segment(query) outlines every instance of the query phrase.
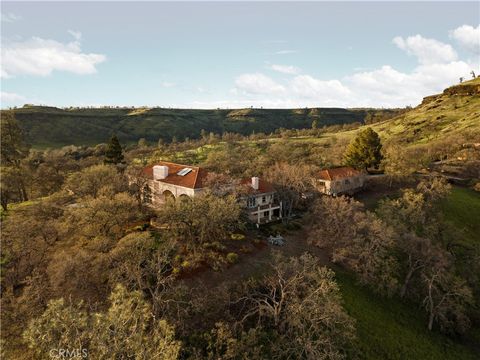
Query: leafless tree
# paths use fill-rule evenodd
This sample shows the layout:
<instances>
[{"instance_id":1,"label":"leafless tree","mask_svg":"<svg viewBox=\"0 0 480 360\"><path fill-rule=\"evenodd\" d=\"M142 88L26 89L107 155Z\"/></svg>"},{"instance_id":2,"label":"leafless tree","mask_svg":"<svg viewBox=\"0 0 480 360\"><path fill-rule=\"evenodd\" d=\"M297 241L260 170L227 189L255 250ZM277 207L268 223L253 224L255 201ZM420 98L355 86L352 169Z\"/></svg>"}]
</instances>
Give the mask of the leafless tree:
<instances>
[{"instance_id":1,"label":"leafless tree","mask_svg":"<svg viewBox=\"0 0 480 360\"><path fill-rule=\"evenodd\" d=\"M346 352L354 338L354 322L342 307L339 289L334 279L333 271L319 265L316 259L310 255L305 254L298 258L283 259L280 255L276 255L272 263L272 271L263 282L250 287L248 294L238 300L246 304L247 311L243 317L242 323L253 317L257 321L257 325L273 331L274 335L271 339L272 359L342 359L346 357Z\"/></svg>"}]
</instances>

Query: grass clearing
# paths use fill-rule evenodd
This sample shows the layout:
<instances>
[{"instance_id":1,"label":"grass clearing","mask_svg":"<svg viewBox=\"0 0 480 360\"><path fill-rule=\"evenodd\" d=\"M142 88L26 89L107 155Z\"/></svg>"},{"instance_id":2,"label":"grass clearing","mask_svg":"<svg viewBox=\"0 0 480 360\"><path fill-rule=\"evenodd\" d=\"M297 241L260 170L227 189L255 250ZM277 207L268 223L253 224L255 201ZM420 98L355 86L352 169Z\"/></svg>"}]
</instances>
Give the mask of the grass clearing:
<instances>
[{"instance_id":1,"label":"grass clearing","mask_svg":"<svg viewBox=\"0 0 480 360\"><path fill-rule=\"evenodd\" d=\"M478 245L480 241L480 194L473 190L466 188L458 187L454 187L450 195L442 204L442 209L447 221L450 221L454 226L463 231L465 238L464 238L467 243L473 245L473 244Z\"/></svg>"},{"instance_id":2,"label":"grass clearing","mask_svg":"<svg viewBox=\"0 0 480 360\"><path fill-rule=\"evenodd\" d=\"M361 359L395 360L405 359L412 360L416 359L420 360L479 359L474 351L465 345L437 332L428 332L426 316L420 308L414 304L405 303L396 298L384 298L374 293L369 289L358 284L352 276L340 269L336 269L336 278L340 286L344 301L344 305L349 314L356 319L356 324L358 340L358 347Z\"/></svg>"}]
</instances>

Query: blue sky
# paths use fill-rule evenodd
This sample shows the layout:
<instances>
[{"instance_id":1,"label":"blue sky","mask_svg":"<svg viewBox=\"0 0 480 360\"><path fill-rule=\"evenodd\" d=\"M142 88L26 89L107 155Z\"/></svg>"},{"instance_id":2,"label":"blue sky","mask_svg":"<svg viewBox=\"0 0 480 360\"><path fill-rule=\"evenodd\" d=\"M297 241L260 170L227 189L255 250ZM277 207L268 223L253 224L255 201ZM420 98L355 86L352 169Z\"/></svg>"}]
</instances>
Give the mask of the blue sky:
<instances>
[{"instance_id":1,"label":"blue sky","mask_svg":"<svg viewBox=\"0 0 480 360\"><path fill-rule=\"evenodd\" d=\"M243 2L136 2L2 2L1 42L2 52L1 71L2 107L32 103L59 106L85 106L116 105L215 108L259 107L278 108L314 106L365 107L387 107L416 105L422 98L457 82L460 76L469 78L471 69L479 73L480 39L480 2L307 2Z\"/></svg>"}]
</instances>

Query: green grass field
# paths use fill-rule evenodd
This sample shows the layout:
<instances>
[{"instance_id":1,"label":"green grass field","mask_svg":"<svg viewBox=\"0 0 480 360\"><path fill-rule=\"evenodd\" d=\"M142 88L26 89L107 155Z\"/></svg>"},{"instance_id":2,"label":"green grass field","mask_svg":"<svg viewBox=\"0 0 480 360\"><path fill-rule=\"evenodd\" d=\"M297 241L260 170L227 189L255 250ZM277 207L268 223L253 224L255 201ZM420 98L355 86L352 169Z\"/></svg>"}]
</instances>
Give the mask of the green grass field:
<instances>
[{"instance_id":1,"label":"green grass field","mask_svg":"<svg viewBox=\"0 0 480 360\"><path fill-rule=\"evenodd\" d=\"M396 298L384 298L377 295L369 289L359 285L353 277L336 268L336 277L341 289L345 308L352 317L356 319L358 342L358 347L361 359L376 360L420 360L479 359L474 350L465 345L437 332L429 332L426 326L427 321L424 313L417 305L403 302Z\"/></svg>"},{"instance_id":2,"label":"green grass field","mask_svg":"<svg viewBox=\"0 0 480 360\"><path fill-rule=\"evenodd\" d=\"M463 230L464 237L466 242L472 245L480 245L480 193L467 188L454 187L449 197L443 202L442 207L443 212L447 220L457 227L458 229Z\"/></svg>"},{"instance_id":3,"label":"green grass field","mask_svg":"<svg viewBox=\"0 0 480 360\"><path fill-rule=\"evenodd\" d=\"M429 332L426 327L426 313L417 305L402 301L398 298L385 298L376 294L369 289L358 284L352 276L341 269L336 268L337 280L341 288L345 307L352 317L356 318L357 324L358 346L362 359L393 359L445 360L454 359L478 359L479 357L475 350L460 341L456 341L437 332ZM451 195L441 204L446 219L458 228L463 229L464 241L471 245L480 243L480 194L467 188L453 187ZM471 342L480 340L480 329L475 328L470 330L469 337Z\"/></svg>"}]
</instances>

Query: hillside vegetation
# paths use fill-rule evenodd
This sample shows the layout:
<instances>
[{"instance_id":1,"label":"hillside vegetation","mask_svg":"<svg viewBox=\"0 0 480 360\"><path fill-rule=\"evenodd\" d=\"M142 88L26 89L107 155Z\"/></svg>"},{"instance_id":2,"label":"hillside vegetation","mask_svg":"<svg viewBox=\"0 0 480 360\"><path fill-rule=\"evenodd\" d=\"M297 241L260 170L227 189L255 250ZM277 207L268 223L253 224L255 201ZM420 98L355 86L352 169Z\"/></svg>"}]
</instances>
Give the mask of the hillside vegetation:
<instances>
[{"instance_id":1,"label":"hillside vegetation","mask_svg":"<svg viewBox=\"0 0 480 360\"><path fill-rule=\"evenodd\" d=\"M142 138L155 143L160 139L167 142L174 138L181 140L188 138L198 138L202 130L219 134L226 132L233 132L245 135L256 133L271 133L280 128L295 129L311 128L313 122L316 120L317 126L371 122L393 117L404 110L320 108L290 109L272 109L202 110L155 108L71 108L65 109L27 105L15 110L15 116L23 129L27 140L35 147L57 147L67 145L93 145L104 142L115 132L123 143L136 142Z\"/></svg>"},{"instance_id":2,"label":"hillside vegetation","mask_svg":"<svg viewBox=\"0 0 480 360\"><path fill-rule=\"evenodd\" d=\"M452 136L468 134L472 140L480 138L480 78L478 78L467 82L447 88L440 94L426 97L421 104L412 110L401 115L391 120L376 124L372 127L385 138L395 138L404 143L413 144L423 144L438 140L445 139Z\"/></svg>"}]
</instances>

